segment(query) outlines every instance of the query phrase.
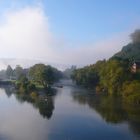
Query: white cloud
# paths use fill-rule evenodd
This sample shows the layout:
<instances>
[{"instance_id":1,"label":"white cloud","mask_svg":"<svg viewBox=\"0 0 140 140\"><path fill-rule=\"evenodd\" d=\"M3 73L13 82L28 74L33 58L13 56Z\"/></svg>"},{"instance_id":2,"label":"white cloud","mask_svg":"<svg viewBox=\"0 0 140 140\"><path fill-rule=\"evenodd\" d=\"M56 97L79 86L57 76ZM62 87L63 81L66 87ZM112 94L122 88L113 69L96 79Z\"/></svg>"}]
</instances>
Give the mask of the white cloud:
<instances>
[{"instance_id":1,"label":"white cloud","mask_svg":"<svg viewBox=\"0 0 140 140\"><path fill-rule=\"evenodd\" d=\"M54 62L64 64L70 64L68 65L77 64L82 65L91 64L95 62L100 59L108 58L121 49L121 47L127 43L129 39L128 38L128 34L130 33L121 33L117 35L115 35L109 39L102 40L98 42L94 43L86 43L81 45L75 44L74 46L76 47L70 47L70 43L62 40L56 39L55 38L53 34L51 32L48 18L45 14L42 7L38 6L39 7L29 7L23 8L19 10L11 11L4 13L5 20L0 25L0 56L6 58L15 58L34 59L38 60L36 59L44 60L50 62Z\"/></svg>"},{"instance_id":2,"label":"white cloud","mask_svg":"<svg viewBox=\"0 0 140 140\"><path fill-rule=\"evenodd\" d=\"M5 14L5 21L0 27L0 49L1 49L0 53L1 57L28 58L49 58L52 52L51 53L50 43L51 45L52 36L49 30L48 18L44 15L43 10L39 7L29 7L16 11L11 11Z\"/></svg>"}]
</instances>

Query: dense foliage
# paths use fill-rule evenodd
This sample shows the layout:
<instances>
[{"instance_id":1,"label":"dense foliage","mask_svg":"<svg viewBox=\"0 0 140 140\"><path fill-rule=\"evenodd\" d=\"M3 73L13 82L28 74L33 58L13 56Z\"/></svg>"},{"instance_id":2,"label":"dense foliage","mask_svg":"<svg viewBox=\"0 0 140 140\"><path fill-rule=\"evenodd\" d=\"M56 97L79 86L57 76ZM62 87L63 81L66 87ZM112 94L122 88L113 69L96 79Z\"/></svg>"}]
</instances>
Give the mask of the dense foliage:
<instances>
[{"instance_id":1,"label":"dense foliage","mask_svg":"<svg viewBox=\"0 0 140 140\"><path fill-rule=\"evenodd\" d=\"M131 72L129 68L129 64L127 62L123 61L114 60L110 60L108 61L104 64L102 69L99 70L99 76L100 78L99 85L103 88L109 92L107 93L113 94L117 94L121 92L122 85L124 81L129 80L130 80L132 76Z\"/></svg>"},{"instance_id":2,"label":"dense foliage","mask_svg":"<svg viewBox=\"0 0 140 140\"><path fill-rule=\"evenodd\" d=\"M118 53L108 60L99 61L95 64L78 69L75 70L72 76L72 79L79 85L86 86L84 87L92 88L96 89L96 92L105 92L109 94L110 95L121 95L125 101L127 101L131 103L140 104L140 70L139 70L135 73L134 74L131 70L132 64L134 60L140 60L140 41L139 43L140 37L139 39L140 31L136 31L131 35L132 39L132 43L129 44L123 48L121 52Z\"/></svg>"},{"instance_id":3,"label":"dense foliage","mask_svg":"<svg viewBox=\"0 0 140 140\"><path fill-rule=\"evenodd\" d=\"M48 88L56 81L61 77L61 73L56 69L48 65L49 66L47 66L43 64L38 64L34 65L34 66L30 68L29 73L29 78L33 81L37 83L42 85L44 88Z\"/></svg>"},{"instance_id":4,"label":"dense foliage","mask_svg":"<svg viewBox=\"0 0 140 140\"><path fill-rule=\"evenodd\" d=\"M122 93L124 98L129 102L131 103L140 104L140 81L135 80L133 81L128 81L123 84L123 93Z\"/></svg>"},{"instance_id":5,"label":"dense foliage","mask_svg":"<svg viewBox=\"0 0 140 140\"><path fill-rule=\"evenodd\" d=\"M11 78L11 76L12 76L14 71L13 70L11 66L9 64L6 70L6 74L7 78Z\"/></svg>"},{"instance_id":6,"label":"dense foliage","mask_svg":"<svg viewBox=\"0 0 140 140\"><path fill-rule=\"evenodd\" d=\"M27 76L21 76L17 82L16 80L16 87L17 91L21 93L28 94L31 92L35 91L36 90L36 86L30 81L29 82L28 78L25 77Z\"/></svg>"},{"instance_id":7,"label":"dense foliage","mask_svg":"<svg viewBox=\"0 0 140 140\"><path fill-rule=\"evenodd\" d=\"M58 81L62 76L63 75L61 71L60 71L55 68L48 65L42 64L35 64L35 65L29 68L23 68L19 65L16 66L15 69L12 69L12 68L9 64L6 70L4 70L0 71L0 80L3 81L8 81L10 83L15 83L15 86L18 92L23 93L25 93L30 94L30 93L35 91L36 90L44 90L48 93L52 92L52 88L51 87L53 83Z\"/></svg>"}]
</instances>

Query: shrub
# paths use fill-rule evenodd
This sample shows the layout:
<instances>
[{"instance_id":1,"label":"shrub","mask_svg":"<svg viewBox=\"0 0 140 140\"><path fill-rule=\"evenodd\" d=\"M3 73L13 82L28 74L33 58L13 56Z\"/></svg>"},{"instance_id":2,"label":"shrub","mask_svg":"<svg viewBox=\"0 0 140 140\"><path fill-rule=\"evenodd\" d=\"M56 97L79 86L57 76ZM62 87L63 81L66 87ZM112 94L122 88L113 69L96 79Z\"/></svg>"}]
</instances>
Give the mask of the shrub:
<instances>
[{"instance_id":1,"label":"shrub","mask_svg":"<svg viewBox=\"0 0 140 140\"><path fill-rule=\"evenodd\" d=\"M30 95L32 99L37 99L38 95L36 92L32 92Z\"/></svg>"},{"instance_id":2,"label":"shrub","mask_svg":"<svg viewBox=\"0 0 140 140\"><path fill-rule=\"evenodd\" d=\"M133 104L140 104L140 81L137 81L136 80L129 82L125 82L123 85L123 90L122 88L123 93L122 94L125 100L126 101Z\"/></svg>"}]
</instances>

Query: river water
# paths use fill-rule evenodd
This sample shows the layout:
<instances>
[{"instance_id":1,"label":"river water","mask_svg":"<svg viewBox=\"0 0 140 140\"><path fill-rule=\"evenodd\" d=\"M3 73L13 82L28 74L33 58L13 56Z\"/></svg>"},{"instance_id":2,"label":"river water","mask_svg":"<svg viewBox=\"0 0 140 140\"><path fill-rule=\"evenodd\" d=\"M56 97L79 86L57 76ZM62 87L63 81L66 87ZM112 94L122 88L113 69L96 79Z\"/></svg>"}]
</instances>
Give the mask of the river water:
<instances>
[{"instance_id":1,"label":"river water","mask_svg":"<svg viewBox=\"0 0 140 140\"><path fill-rule=\"evenodd\" d=\"M1 87L0 90L0 140L136 140L140 139L140 107L138 106L133 107L133 106L125 104L120 99L112 97L97 95L91 92L79 87L74 86L68 81L63 81L64 85L63 88L58 88L55 95L47 97L45 101L37 101L39 100L32 101L31 99L21 95L21 96L12 93L11 87Z\"/></svg>"}]
</instances>

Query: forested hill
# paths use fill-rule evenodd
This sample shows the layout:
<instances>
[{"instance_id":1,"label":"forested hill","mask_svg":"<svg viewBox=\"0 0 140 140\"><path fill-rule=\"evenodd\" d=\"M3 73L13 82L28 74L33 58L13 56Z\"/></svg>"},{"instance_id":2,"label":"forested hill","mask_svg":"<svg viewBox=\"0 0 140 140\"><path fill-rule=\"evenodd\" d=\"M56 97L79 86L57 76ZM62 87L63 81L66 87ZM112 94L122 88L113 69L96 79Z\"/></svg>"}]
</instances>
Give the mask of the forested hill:
<instances>
[{"instance_id":1,"label":"forested hill","mask_svg":"<svg viewBox=\"0 0 140 140\"><path fill-rule=\"evenodd\" d=\"M121 51L115 54L112 58L126 59L133 60L140 60L140 43L138 42L136 43L131 43L123 47Z\"/></svg>"},{"instance_id":2,"label":"forested hill","mask_svg":"<svg viewBox=\"0 0 140 140\"><path fill-rule=\"evenodd\" d=\"M72 79L79 85L85 86L85 87L97 89L96 90L97 93L107 93L112 96L113 95L117 95L121 96L123 100L132 104L135 104L140 105L140 68L139 70L138 68L136 72L131 71L132 65L133 60L140 60L140 30L136 30L135 32L131 34L132 42L126 46L122 48L122 50L116 54L111 58L108 60L97 61L95 64L91 65L78 69L75 70L72 76Z\"/></svg>"},{"instance_id":3,"label":"forested hill","mask_svg":"<svg viewBox=\"0 0 140 140\"><path fill-rule=\"evenodd\" d=\"M135 60L140 60L140 29L136 29L138 30L135 30L135 32L133 32L130 36L132 40L132 42L122 48L122 50L114 55L112 58L124 59Z\"/></svg>"}]
</instances>

